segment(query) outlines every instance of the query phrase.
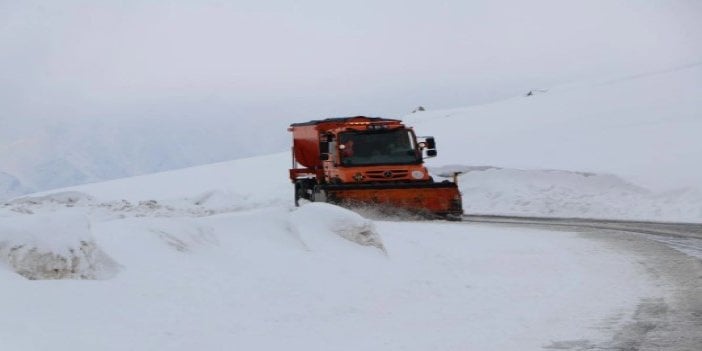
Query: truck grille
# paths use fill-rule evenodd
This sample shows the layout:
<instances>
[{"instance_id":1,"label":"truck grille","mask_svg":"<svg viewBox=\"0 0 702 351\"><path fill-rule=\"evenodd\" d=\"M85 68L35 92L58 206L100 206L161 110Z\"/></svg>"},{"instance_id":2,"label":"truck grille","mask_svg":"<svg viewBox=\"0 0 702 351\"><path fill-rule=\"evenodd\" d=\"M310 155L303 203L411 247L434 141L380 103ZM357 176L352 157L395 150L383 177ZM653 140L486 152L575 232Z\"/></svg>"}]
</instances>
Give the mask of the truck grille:
<instances>
[{"instance_id":1,"label":"truck grille","mask_svg":"<svg viewBox=\"0 0 702 351\"><path fill-rule=\"evenodd\" d=\"M382 170L366 171L365 174L366 178L370 180L387 180L400 179L407 178L408 174L408 170L396 170Z\"/></svg>"}]
</instances>

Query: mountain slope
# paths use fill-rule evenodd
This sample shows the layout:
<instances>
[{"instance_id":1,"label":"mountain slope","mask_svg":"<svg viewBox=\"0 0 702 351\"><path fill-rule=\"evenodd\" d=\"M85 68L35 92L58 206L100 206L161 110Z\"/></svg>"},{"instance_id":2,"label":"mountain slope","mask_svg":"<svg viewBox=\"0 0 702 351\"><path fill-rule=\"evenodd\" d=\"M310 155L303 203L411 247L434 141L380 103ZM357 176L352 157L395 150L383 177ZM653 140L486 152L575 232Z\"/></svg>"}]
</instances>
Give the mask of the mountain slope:
<instances>
[{"instance_id":1,"label":"mountain slope","mask_svg":"<svg viewBox=\"0 0 702 351\"><path fill-rule=\"evenodd\" d=\"M702 191L702 144L698 135L702 128L702 83L702 65L698 64L672 70L633 77L585 83L557 88L490 104L450 110L420 112L406 116L420 134L436 136L440 146L439 157L430 163L437 166L449 164L480 165L530 169L556 169L615 174L635 183L658 190L692 186Z\"/></svg>"},{"instance_id":2,"label":"mountain slope","mask_svg":"<svg viewBox=\"0 0 702 351\"><path fill-rule=\"evenodd\" d=\"M0 195L0 200L3 199L2 194L6 197L12 197L16 196L30 192L30 190L23 185L17 178L9 174L0 171Z\"/></svg>"},{"instance_id":3,"label":"mountain slope","mask_svg":"<svg viewBox=\"0 0 702 351\"><path fill-rule=\"evenodd\" d=\"M50 122L36 122L41 129L28 126L14 130L10 127L0 133L0 170L16 178L28 189L36 191L151 173L238 158L257 154L282 150L287 144L284 126L274 131L257 128L261 123L248 123L244 129L236 119L154 118L121 117L111 120L102 117L95 119L60 119ZM17 194L5 193L0 190L0 200Z\"/></svg>"}]
</instances>

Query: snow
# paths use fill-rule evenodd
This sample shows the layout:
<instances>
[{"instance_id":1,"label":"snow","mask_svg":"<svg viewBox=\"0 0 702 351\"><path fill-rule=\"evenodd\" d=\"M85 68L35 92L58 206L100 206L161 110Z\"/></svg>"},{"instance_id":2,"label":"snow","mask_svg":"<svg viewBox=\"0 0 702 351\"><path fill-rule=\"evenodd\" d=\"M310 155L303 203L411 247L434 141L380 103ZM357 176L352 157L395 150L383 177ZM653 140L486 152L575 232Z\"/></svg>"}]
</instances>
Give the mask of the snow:
<instances>
[{"instance_id":1,"label":"snow","mask_svg":"<svg viewBox=\"0 0 702 351\"><path fill-rule=\"evenodd\" d=\"M70 248L77 245L82 241L86 241L90 240L89 232L89 224L85 218L81 216L68 213L59 213L55 215L38 215L30 216L26 215L22 216L14 217L13 220L1 223L0 230L2 234L0 241L10 246L25 244L29 244L38 249L44 251L49 251L57 253L67 253Z\"/></svg>"},{"instance_id":2,"label":"snow","mask_svg":"<svg viewBox=\"0 0 702 351\"><path fill-rule=\"evenodd\" d=\"M31 215L23 214L0 221L0 260L17 273L29 279L104 279L112 277L117 272L118 268L114 261L105 254L97 247L91 234L90 225L85 216L65 210L43 215Z\"/></svg>"},{"instance_id":3,"label":"snow","mask_svg":"<svg viewBox=\"0 0 702 351\"><path fill-rule=\"evenodd\" d=\"M432 169L435 174L449 177L455 172L462 172L458 179L463 198L464 213L474 214L551 217L670 221L675 222L702 222L702 192L692 188L685 188L674 191L656 192L628 182L615 175L555 170L529 170L493 167L449 165Z\"/></svg>"},{"instance_id":4,"label":"snow","mask_svg":"<svg viewBox=\"0 0 702 351\"><path fill-rule=\"evenodd\" d=\"M47 122L34 121L42 128L24 127L22 119L3 121L3 127L0 131L0 200L27 193L81 184L163 171L216 162L284 149L288 144L285 128L268 133L276 137L267 138L257 135L240 133L240 120L229 118L187 118L144 116L144 110L110 119L104 116L97 118L81 118L74 116L67 118L56 118ZM256 145L255 150L249 145Z\"/></svg>"},{"instance_id":5,"label":"snow","mask_svg":"<svg viewBox=\"0 0 702 351\"><path fill-rule=\"evenodd\" d=\"M498 102L459 109L417 112L403 118L422 135L432 135L437 138L440 155L429 163L436 167L451 164L479 166L483 165L530 170L553 169L611 174L656 191L663 191L686 187L702 190L702 144L699 139L702 122L699 116L702 109L702 63L664 71L631 77L593 81L553 88L532 96L521 96Z\"/></svg>"},{"instance_id":6,"label":"snow","mask_svg":"<svg viewBox=\"0 0 702 351\"><path fill-rule=\"evenodd\" d=\"M215 207L226 206L235 206L243 204L248 208L269 206L275 204L289 204L292 197L289 180L285 177L290 163L289 153L279 153L277 154L248 158L173 171L163 172L153 175L148 175L126 178L83 186L64 188L65 191L81 191L88 188L90 195L101 200L125 200L134 201L152 199L182 201L185 205L198 204Z\"/></svg>"},{"instance_id":7,"label":"snow","mask_svg":"<svg viewBox=\"0 0 702 351\"><path fill-rule=\"evenodd\" d=\"M667 294L648 277L638 252L625 252L576 233L449 222L371 220L330 204L308 203L295 209L287 173L290 154L285 152L30 194L0 204L0 311L0 341L5 348L20 350L225 350L238 349L429 350L525 350L562 347L601 348L630 320L639 302ZM429 163L436 178L460 171L459 183L467 213L688 221L702 222L701 166L702 144L697 141L701 69L700 65L638 77L555 88L497 103L447 111L421 111L406 118L421 135L433 134L439 140L439 157ZM55 149L61 154L71 142L95 143L96 154L74 154L59 158L42 154L52 137L17 140L28 153L15 153L13 148L0 149L0 162L16 171L0 173L0 186L11 193L26 191L26 182L37 189L187 165L198 159L193 148L177 159L159 147L140 154L143 135L116 138L106 128L95 132L96 139L73 138ZM162 146L177 140L165 137L149 141ZM113 152L115 159L92 157ZM226 154L224 144L213 158Z\"/></svg>"},{"instance_id":8,"label":"snow","mask_svg":"<svg viewBox=\"0 0 702 351\"><path fill-rule=\"evenodd\" d=\"M0 230L3 241L65 256L79 251L83 242L90 244L93 259L70 274L42 275L45 265L13 266L6 249L2 252L0 307L8 318L0 319L0 341L19 350L153 350L233 349L442 350L489 349L512 350L536 349L575 341L595 345L606 343L618 328L629 322L639 300L660 295L659 287L647 279L637 254L621 252L573 233L434 221L414 222L373 221L329 204L309 203L297 209L292 204L290 183L284 178L287 153L80 186L16 199L0 207ZM251 177L251 169L262 170L258 177Z\"/></svg>"},{"instance_id":9,"label":"snow","mask_svg":"<svg viewBox=\"0 0 702 351\"><path fill-rule=\"evenodd\" d=\"M514 350L537 349L557 340L587 339L594 343L606 341L608 335L599 329L627 322L627 317L613 318L633 308L638 300L651 294L656 289L640 278L635 258L605 249L569 233L501 229L463 224L368 222L345 210L311 204L291 213L285 208L269 208L190 219L138 217L94 222L92 231L100 247L123 267L115 278L90 284L38 282L32 285L10 279L0 294L4 313L13 319L0 321L0 337L23 350L61 349L82 350L165 349L177 350L210 349L305 349L374 350L395 349L418 350L434 349L459 350L468 348ZM362 231L370 229L383 240L386 253L374 246L358 245L333 229L344 222ZM606 267L618 267L613 273L600 274ZM316 222L320 215L334 214L320 223Z\"/></svg>"},{"instance_id":10,"label":"snow","mask_svg":"<svg viewBox=\"0 0 702 351\"><path fill-rule=\"evenodd\" d=\"M30 190L24 187L20 181L15 177L9 174L0 171L0 198L8 198L17 196L31 192Z\"/></svg>"},{"instance_id":11,"label":"snow","mask_svg":"<svg viewBox=\"0 0 702 351\"><path fill-rule=\"evenodd\" d=\"M300 236L301 240L308 246L313 242L313 247L324 245L323 243L330 232L334 233L345 239L363 246L373 246L383 251L384 249L381 238L377 232L373 223L357 214L343 209L339 207L323 203L310 203L291 214L291 229Z\"/></svg>"}]
</instances>

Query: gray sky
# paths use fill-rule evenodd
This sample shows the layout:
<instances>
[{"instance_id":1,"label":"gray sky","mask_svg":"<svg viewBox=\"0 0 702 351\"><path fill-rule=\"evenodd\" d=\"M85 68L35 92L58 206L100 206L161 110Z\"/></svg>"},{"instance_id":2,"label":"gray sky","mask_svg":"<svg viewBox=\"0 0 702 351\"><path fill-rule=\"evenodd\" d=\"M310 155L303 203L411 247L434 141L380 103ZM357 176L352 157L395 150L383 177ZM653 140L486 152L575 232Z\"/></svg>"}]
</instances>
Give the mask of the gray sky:
<instances>
[{"instance_id":1,"label":"gray sky","mask_svg":"<svg viewBox=\"0 0 702 351\"><path fill-rule=\"evenodd\" d=\"M283 1L0 1L0 123L12 119L100 117L227 118L295 121L339 115L402 115L420 104L432 109L459 107L508 97L531 89L590 78L594 76L626 75L702 61L702 2L693 0L494 1Z\"/></svg>"}]
</instances>

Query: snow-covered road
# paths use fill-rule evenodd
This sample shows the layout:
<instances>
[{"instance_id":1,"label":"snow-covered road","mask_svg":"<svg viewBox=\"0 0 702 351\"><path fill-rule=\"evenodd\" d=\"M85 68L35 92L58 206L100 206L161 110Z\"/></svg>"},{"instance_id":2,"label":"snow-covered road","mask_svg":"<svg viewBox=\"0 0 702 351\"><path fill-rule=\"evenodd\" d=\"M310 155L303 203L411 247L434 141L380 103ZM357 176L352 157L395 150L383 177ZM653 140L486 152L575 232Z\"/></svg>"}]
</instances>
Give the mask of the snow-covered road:
<instances>
[{"instance_id":1,"label":"snow-covered road","mask_svg":"<svg viewBox=\"0 0 702 351\"><path fill-rule=\"evenodd\" d=\"M522 226L549 226L565 228L583 228L607 230L615 230L636 233L657 235L665 237L670 237L695 240L702 239L702 224L697 223L664 222L642 221L614 220L600 219L576 218L542 217L526 217L491 215L464 215L463 220L468 222L489 223L516 224Z\"/></svg>"},{"instance_id":2,"label":"snow-covered road","mask_svg":"<svg viewBox=\"0 0 702 351\"><path fill-rule=\"evenodd\" d=\"M532 228L558 231L569 230L577 231L583 237L599 241L604 245L624 253L634 253L640 257L639 264L645 268L647 277L663 292L660 296L641 300L634 313L631 322L611 332L612 339L604 343L594 343L584 340L558 342L550 347L556 349L591 350L657 350L690 351L702 349L702 225L694 223L665 223L595 220L564 218L537 218L494 216L466 216L469 225L491 223L497 227Z\"/></svg>"}]
</instances>

